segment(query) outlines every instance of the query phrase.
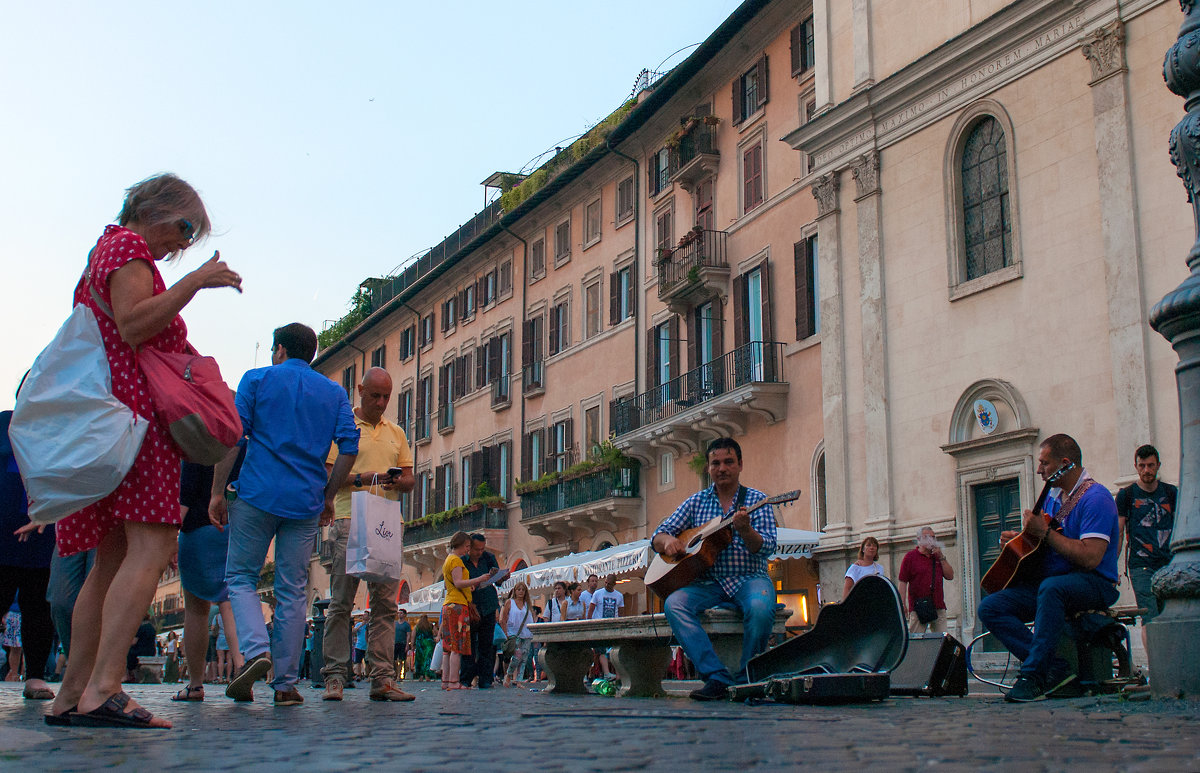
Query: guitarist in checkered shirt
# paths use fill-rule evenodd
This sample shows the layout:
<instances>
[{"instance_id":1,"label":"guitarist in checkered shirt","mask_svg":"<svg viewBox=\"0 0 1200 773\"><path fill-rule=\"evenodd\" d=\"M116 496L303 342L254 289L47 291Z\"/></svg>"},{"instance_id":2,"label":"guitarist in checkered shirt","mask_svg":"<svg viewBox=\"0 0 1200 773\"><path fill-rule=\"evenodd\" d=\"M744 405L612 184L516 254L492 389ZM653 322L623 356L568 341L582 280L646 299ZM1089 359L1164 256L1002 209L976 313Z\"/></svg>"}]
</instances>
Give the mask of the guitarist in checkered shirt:
<instances>
[{"instance_id":1,"label":"guitarist in checkered shirt","mask_svg":"<svg viewBox=\"0 0 1200 773\"><path fill-rule=\"evenodd\" d=\"M767 498L763 492L740 485L742 450L732 438L717 438L707 447L708 473L714 485L689 497L656 529L651 543L655 552L678 558L686 551L678 537L683 531L704 525L714 518L732 513L732 542L718 555L715 563L700 579L671 593L665 601L665 613L677 640L706 683L689 694L695 700L726 699L728 686L746 681L746 665L749 659L766 650L774 620L776 604L775 588L767 573L768 558L775 550L777 535L773 506L765 505L749 515L747 508ZM699 620L702 611L730 602L741 610L744 618L744 643L739 673L732 676L718 657Z\"/></svg>"}]
</instances>

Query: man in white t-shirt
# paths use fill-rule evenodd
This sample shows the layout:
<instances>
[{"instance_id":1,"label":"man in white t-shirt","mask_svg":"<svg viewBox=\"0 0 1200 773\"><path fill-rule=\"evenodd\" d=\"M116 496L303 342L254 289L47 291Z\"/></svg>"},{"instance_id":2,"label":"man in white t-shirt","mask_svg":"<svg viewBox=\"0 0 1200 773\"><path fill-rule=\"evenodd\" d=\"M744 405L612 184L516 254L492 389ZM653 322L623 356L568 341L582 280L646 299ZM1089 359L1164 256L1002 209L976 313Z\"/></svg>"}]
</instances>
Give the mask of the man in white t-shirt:
<instances>
[{"instance_id":1,"label":"man in white t-shirt","mask_svg":"<svg viewBox=\"0 0 1200 773\"><path fill-rule=\"evenodd\" d=\"M624 606L623 595L615 590L616 578L611 574L606 577L604 588L593 592L587 605L588 619L611 618L619 617ZM615 678L608 656L609 649L596 650L597 659L605 678ZM589 579L589 584L597 576L593 575Z\"/></svg>"}]
</instances>

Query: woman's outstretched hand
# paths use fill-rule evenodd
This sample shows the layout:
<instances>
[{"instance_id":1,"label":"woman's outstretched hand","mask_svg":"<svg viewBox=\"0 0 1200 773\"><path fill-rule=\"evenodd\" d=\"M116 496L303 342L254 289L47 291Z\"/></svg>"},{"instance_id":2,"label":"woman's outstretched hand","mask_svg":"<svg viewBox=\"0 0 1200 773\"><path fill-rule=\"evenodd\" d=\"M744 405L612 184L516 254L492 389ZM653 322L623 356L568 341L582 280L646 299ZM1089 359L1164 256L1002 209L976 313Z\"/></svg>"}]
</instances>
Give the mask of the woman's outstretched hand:
<instances>
[{"instance_id":1,"label":"woman's outstretched hand","mask_svg":"<svg viewBox=\"0 0 1200 773\"><path fill-rule=\"evenodd\" d=\"M227 263L221 260L219 251L215 251L212 258L191 272L191 276L198 282L201 289L209 288L232 287L240 293L242 277L228 267Z\"/></svg>"}]
</instances>

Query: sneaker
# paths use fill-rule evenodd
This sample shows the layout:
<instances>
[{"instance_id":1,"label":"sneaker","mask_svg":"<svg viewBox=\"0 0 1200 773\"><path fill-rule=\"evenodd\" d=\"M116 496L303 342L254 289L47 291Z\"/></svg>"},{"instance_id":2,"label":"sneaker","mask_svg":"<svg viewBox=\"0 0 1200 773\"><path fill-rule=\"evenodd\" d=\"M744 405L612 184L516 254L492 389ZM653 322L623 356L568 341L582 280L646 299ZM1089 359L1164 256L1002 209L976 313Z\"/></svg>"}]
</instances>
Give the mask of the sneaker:
<instances>
[{"instance_id":1,"label":"sneaker","mask_svg":"<svg viewBox=\"0 0 1200 773\"><path fill-rule=\"evenodd\" d=\"M271 668L271 659L269 653L264 652L247 661L237 675L229 683L225 691L226 696L240 702L253 701L253 684L267 675Z\"/></svg>"},{"instance_id":2,"label":"sneaker","mask_svg":"<svg viewBox=\"0 0 1200 773\"><path fill-rule=\"evenodd\" d=\"M1005 697L1006 701L1019 703L1046 700L1046 692L1034 676L1021 675Z\"/></svg>"},{"instance_id":3,"label":"sneaker","mask_svg":"<svg viewBox=\"0 0 1200 773\"><path fill-rule=\"evenodd\" d=\"M393 680L384 680L372 686L369 695L370 700L375 701L411 701L415 700L415 696L405 692L398 687Z\"/></svg>"},{"instance_id":4,"label":"sneaker","mask_svg":"<svg viewBox=\"0 0 1200 773\"><path fill-rule=\"evenodd\" d=\"M696 700L703 701L724 700L728 699L728 691L729 685L718 680L708 679L702 687L689 693L690 698Z\"/></svg>"},{"instance_id":5,"label":"sneaker","mask_svg":"<svg viewBox=\"0 0 1200 773\"><path fill-rule=\"evenodd\" d=\"M274 695L274 706L286 706L303 704L304 700L294 686L285 691L275 690Z\"/></svg>"},{"instance_id":6,"label":"sneaker","mask_svg":"<svg viewBox=\"0 0 1200 773\"><path fill-rule=\"evenodd\" d=\"M1079 697L1083 694L1080 685L1076 684L1077 675L1070 671L1066 661L1055 663L1045 681L1046 686L1045 693L1048 697L1063 698Z\"/></svg>"},{"instance_id":7,"label":"sneaker","mask_svg":"<svg viewBox=\"0 0 1200 773\"><path fill-rule=\"evenodd\" d=\"M325 701L343 701L343 683L337 679L328 679L326 683L324 692L322 698Z\"/></svg>"}]
</instances>

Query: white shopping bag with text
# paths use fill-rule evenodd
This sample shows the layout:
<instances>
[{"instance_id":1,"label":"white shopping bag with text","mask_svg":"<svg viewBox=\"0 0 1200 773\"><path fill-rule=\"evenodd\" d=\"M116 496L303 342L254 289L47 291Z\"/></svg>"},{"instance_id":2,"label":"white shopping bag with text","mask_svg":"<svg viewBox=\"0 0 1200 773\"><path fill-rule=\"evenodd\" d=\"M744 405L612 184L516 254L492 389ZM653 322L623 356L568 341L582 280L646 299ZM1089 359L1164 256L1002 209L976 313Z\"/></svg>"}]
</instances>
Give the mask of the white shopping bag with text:
<instances>
[{"instance_id":1,"label":"white shopping bag with text","mask_svg":"<svg viewBox=\"0 0 1200 773\"><path fill-rule=\"evenodd\" d=\"M351 517L346 552L346 575L370 582L394 582L402 579L403 557L402 533L403 523L401 503L365 491L356 491L351 494Z\"/></svg>"}]
</instances>

